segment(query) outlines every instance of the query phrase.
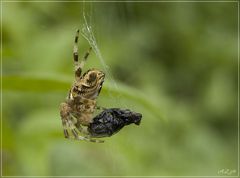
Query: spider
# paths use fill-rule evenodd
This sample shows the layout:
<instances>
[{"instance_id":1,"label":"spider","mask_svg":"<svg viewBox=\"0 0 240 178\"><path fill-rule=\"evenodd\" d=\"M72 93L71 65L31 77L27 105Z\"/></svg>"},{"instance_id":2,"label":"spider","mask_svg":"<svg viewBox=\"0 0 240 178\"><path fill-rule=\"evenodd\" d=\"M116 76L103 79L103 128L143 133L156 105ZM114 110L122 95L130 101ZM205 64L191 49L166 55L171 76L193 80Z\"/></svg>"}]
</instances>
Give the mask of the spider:
<instances>
[{"instance_id":1,"label":"spider","mask_svg":"<svg viewBox=\"0 0 240 178\"><path fill-rule=\"evenodd\" d=\"M101 107L97 107L96 102L98 96L101 90L104 81L105 75L103 72L97 69L90 69L82 75L82 71L85 63L91 51L91 46L86 53L81 61L79 61L78 46L79 30L77 30L74 43L73 52L73 58L75 66L75 80L68 94L67 98L64 102L60 104L60 114L62 122L64 134L65 138L72 138L69 133L69 129L76 140L84 140L94 142L104 142L101 140L92 139L90 135L87 130L87 128L90 124L92 122L93 116L95 109L99 109ZM84 136L79 135L83 134Z\"/></svg>"},{"instance_id":2,"label":"spider","mask_svg":"<svg viewBox=\"0 0 240 178\"><path fill-rule=\"evenodd\" d=\"M78 50L78 46L79 30L77 30L73 49L73 56L75 67L75 80L68 94L66 101L60 104L60 114L62 122L64 134L65 138L73 138L79 140L83 140L92 142L103 143L103 140L93 139L96 138L109 137L116 133L120 130L125 126L134 123L139 126L142 116L140 113L133 112L128 109L113 108L107 109L96 105L96 101L98 96L100 92L104 81L105 75L103 72L97 69L90 69L82 75L82 70L91 50L91 46L88 52L84 55L83 59L79 63ZM93 115L96 109L102 109L103 111L93 118ZM69 135L69 130L72 132L73 137Z\"/></svg>"}]
</instances>

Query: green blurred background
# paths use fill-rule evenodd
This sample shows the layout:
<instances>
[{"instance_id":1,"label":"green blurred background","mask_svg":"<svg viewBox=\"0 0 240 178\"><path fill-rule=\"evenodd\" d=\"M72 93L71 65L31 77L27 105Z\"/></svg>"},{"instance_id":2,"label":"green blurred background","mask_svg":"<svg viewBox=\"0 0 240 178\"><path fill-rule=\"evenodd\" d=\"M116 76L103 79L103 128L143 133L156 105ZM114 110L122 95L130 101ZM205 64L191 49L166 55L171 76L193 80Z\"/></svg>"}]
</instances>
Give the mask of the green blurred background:
<instances>
[{"instance_id":1,"label":"green blurred background","mask_svg":"<svg viewBox=\"0 0 240 178\"><path fill-rule=\"evenodd\" d=\"M167 175L180 176L227 175L220 170L232 170L232 175L237 175L238 152L237 123L237 60L238 54L237 35L238 31L237 2L219 3L162 2L156 3L93 3L30 2L3 2L2 13L3 17L3 95L2 99L3 139L3 175L8 176L31 175L102 176L118 175L123 176L162 176ZM98 100L99 105L107 107L117 107L126 108L143 113L142 122L140 126L131 125L124 128L118 134L106 139L105 144L98 144L64 139L59 112L59 105L65 98L74 78L72 52L75 29L84 27L83 10L97 40L99 49L108 67L108 76ZM96 54L92 52L84 69L94 68L105 69ZM89 47L88 41L81 36L79 46L81 57Z\"/></svg>"}]
</instances>

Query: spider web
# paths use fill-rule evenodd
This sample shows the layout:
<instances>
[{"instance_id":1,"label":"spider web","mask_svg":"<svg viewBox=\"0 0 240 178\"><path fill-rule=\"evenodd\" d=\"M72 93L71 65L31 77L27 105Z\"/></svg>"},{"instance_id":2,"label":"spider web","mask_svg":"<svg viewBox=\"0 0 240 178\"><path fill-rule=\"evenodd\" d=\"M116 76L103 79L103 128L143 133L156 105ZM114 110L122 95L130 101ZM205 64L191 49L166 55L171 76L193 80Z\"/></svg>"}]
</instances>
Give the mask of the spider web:
<instances>
[{"instance_id":1,"label":"spider web","mask_svg":"<svg viewBox=\"0 0 240 178\"><path fill-rule=\"evenodd\" d=\"M83 22L81 30L81 35L87 40L89 44L92 48L100 62L107 77L111 86L114 90L118 91L120 89L119 88L110 70L110 68L106 63L104 58L99 48L93 31L92 24L92 5L90 2L90 15L86 15L85 6L85 0L83 3L83 12L82 16L83 18ZM106 142L108 146L103 148L105 149L104 150L105 154L109 156L112 161L111 162L113 169L113 170L117 170L117 162L114 158L115 153L118 148L118 146L112 142L108 141L106 141ZM123 99L120 93L114 94L114 97L111 91L107 90L107 94L108 96L114 104L114 106L110 106L111 108L116 107L124 108L128 108L122 99ZM124 139L129 140L129 137ZM104 141L107 138L103 138Z\"/></svg>"},{"instance_id":2,"label":"spider web","mask_svg":"<svg viewBox=\"0 0 240 178\"><path fill-rule=\"evenodd\" d=\"M93 31L92 24L92 6L90 3L90 16L88 13L86 16L85 6L85 2L83 2L83 22L81 30L81 34L88 42L90 46L91 46L97 57L99 59L105 73L106 73L107 77L110 82L111 87L113 87L113 89L117 91L119 88L111 72L110 71L109 67L106 63L104 58L99 48ZM124 106L126 109L126 105L125 104L121 102L121 96L118 92L118 94L113 96L113 95L108 89L107 93L110 98L114 101L116 105L120 106ZM114 106L112 107L117 107L115 106Z\"/></svg>"}]
</instances>

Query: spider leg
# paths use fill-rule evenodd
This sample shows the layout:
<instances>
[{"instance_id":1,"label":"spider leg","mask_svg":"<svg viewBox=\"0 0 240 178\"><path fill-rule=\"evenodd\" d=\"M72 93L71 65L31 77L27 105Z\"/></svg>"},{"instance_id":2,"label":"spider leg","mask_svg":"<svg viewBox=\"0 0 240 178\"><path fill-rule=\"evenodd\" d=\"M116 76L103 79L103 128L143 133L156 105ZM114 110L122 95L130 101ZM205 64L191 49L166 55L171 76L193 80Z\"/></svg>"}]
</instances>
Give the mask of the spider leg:
<instances>
[{"instance_id":1,"label":"spider leg","mask_svg":"<svg viewBox=\"0 0 240 178\"><path fill-rule=\"evenodd\" d=\"M69 135L68 130L69 128L76 139L78 137L78 133L71 119L71 114L70 116L71 109L68 104L64 102L65 103L61 103L60 108L60 114L62 121L63 129L65 138L70 138Z\"/></svg>"},{"instance_id":2,"label":"spider leg","mask_svg":"<svg viewBox=\"0 0 240 178\"><path fill-rule=\"evenodd\" d=\"M62 122L64 134L65 138L69 138L69 134L67 130L67 127L66 120L62 119Z\"/></svg>"},{"instance_id":3,"label":"spider leg","mask_svg":"<svg viewBox=\"0 0 240 178\"><path fill-rule=\"evenodd\" d=\"M79 57L78 46L79 32L79 28L76 32L74 43L73 52L73 56L75 67L75 76L76 80L80 79L80 78L82 71L82 70L87 59L90 53L92 48L90 47L88 51L85 54L83 58L79 64Z\"/></svg>"},{"instance_id":4,"label":"spider leg","mask_svg":"<svg viewBox=\"0 0 240 178\"><path fill-rule=\"evenodd\" d=\"M70 137L73 139L78 140L82 140L90 142L98 143L102 143L105 141L103 140L93 139L89 137L91 136L82 136L78 135L78 134L75 128L74 129L72 124L70 128L71 129L74 136L75 137ZM87 130L85 130L85 129L81 127L81 125L77 123L76 125L75 123L75 125L80 133L82 133L86 135L88 134ZM68 138L70 138L69 136Z\"/></svg>"},{"instance_id":5,"label":"spider leg","mask_svg":"<svg viewBox=\"0 0 240 178\"><path fill-rule=\"evenodd\" d=\"M78 129L80 133L87 134L89 133L83 128L82 127L79 121L75 124L75 125L77 129Z\"/></svg>"},{"instance_id":6,"label":"spider leg","mask_svg":"<svg viewBox=\"0 0 240 178\"><path fill-rule=\"evenodd\" d=\"M60 114L62 121L63 129L65 138L69 138L69 134L67 128L68 130L68 124L67 119L68 121L69 111L70 109L67 103L63 102L65 103L61 103L60 106Z\"/></svg>"},{"instance_id":7,"label":"spider leg","mask_svg":"<svg viewBox=\"0 0 240 178\"><path fill-rule=\"evenodd\" d=\"M92 48L90 47L89 49L85 54L83 58L80 63L75 63L75 76L76 80L79 80L81 75L82 70L90 53Z\"/></svg>"},{"instance_id":8,"label":"spider leg","mask_svg":"<svg viewBox=\"0 0 240 178\"><path fill-rule=\"evenodd\" d=\"M71 131L74 136L75 139L78 139L79 135L74 125L71 120L68 120L68 127Z\"/></svg>"},{"instance_id":9,"label":"spider leg","mask_svg":"<svg viewBox=\"0 0 240 178\"><path fill-rule=\"evenodd\" d=\"M89 49L85 54L81 62L80 61L80 65L79 65L81 69L83 68L86 61L92 49L92 47L89 48Z\"/></svg>"},{"instance_id":10,"label":"spider leg","mask_svg":"<svg viewBox=\"0 0 240 178\"><path fill-rule=\"evenodd\" d=\"M77 136L79 137L74 139L88 141L89 142L100 143L104 143L104 140L93 139L86 136Z\"/></svg>"},{"instance_id":11,"label":"spider leg","mask_svg":"<svg viewBox=\"0 0 240 178\"><path fill-rule=\"evenodd\" d=\"M81 122L77 122L75 125L80 133L81 133L87 136L77 136L79 137L74 139L80 140L84 140L90 142L99 143L103 143L104 141L105 140L92 139L91 136L90 137L88 130L87 132L87 128L83 128L80 123Z\"/></svg>"},{"instance_id":12,"label":"spider leg","mask_svg":"<svg viewBox=\"0 0 240 178\"><path fill-rule=\"evenodd\" d=\"M73 52L73 58L76 66L78 63L78 58L79 54L78 53L78 44L79 32L79 28L76 32L74 43Z\"/></svg>"},{"instance_id":13,"label":"spider leg","mask_svg":"<svg viewBox=\"0 0 240 178\"><path fill-rule=\"evenodd\" d=\"M75 76L76 80L80 78L82 70L82 69L79 64L79 57L78 46L79 30L79 28L76 32L74 43L73 50L73 56L75 68Z\"/></svg>"},{"instance_id":14,"label":"spider leg","mask_svg":"<svg viewBox=\"0 0 240 178\"><path fill-rule=\"evenodd\" d=\"M64 132L65 138L78 140L82 140L90 142L98 143L102 143L104 142L103 140L93 139L88 136L83 136L79 135L74 125L70 119L61 120L63 121ZM74 137L71 137L69 134L67 129L70 129ZM82 127L78 127L78 130L81 132L83 132Z\"/></svg>"},{"instance_id":15,"label":"spider leg","mask_svg":"<svg viewBox=\"0 0 240 178\"><path fill-rule=\"evenodd\" d=\"M62 119L63 130L65 138L70 138L70 136L68 132L68 129L70 129L75 138L76 137L77 139L78 135L77 130L74 128L72 123L69 119L65 118L64 119L62 117Z\"/></svg>"},{"instance_id":16,"label":"spider leg","mask_svg":"<svg viewBox=\"0 0 240 178\"><path fill-rule=\"evenodd\" d=\"M106 110L107 108L99 106L96 106L95 109L100 110Z\"/></svg>"}]
</instances>

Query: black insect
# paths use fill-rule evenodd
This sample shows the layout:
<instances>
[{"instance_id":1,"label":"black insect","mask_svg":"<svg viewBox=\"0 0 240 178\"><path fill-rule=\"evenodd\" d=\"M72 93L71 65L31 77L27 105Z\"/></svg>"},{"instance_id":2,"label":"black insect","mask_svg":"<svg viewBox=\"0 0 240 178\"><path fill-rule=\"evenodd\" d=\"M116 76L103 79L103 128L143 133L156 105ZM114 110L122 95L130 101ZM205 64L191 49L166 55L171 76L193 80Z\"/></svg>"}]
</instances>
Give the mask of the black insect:
<instances>
[{"instance_id":1,"label":"black insect","mask_svg":"<svg viewBox=\"0 0 240 178\"><path fill-rule=\"evenodd\" d=\"M88 131L92 138L93 137L99 137L97 138L104 137L109 137L121 130L124 126L134 123L134 124L139 125L141 121L142 115L142 114L131 111L129 109L111 108L107 108L109 109L105 109L99 114L95 117L94 117L92 122L88 127Z\"/></svg>"}]
</instances>

